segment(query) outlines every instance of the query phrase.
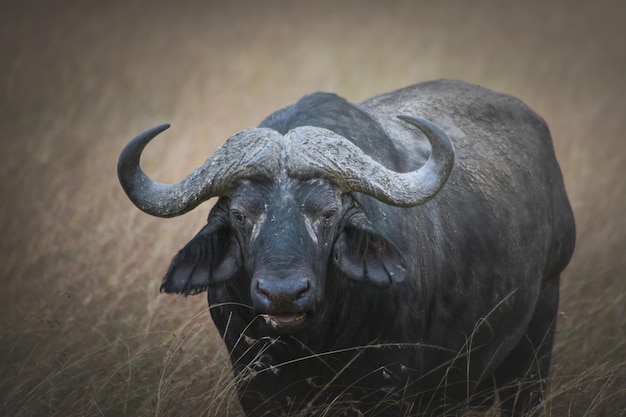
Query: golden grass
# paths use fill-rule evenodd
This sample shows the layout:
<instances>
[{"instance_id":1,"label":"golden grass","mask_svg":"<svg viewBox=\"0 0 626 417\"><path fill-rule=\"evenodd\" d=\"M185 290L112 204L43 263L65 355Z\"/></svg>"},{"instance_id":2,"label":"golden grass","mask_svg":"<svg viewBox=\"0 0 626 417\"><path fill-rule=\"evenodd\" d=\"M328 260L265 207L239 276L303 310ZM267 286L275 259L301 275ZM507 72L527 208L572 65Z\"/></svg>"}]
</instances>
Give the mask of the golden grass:
<instances>
[{"instance_id":1,"label":"golden grass","mask_svg":"<svg viewBox=\"0 0 626 417\"><path fill-rule=\"evenodd\" d=\"M620 416L626 408L626 259L626 148L624 144L626 97L623 9L621 2L517 2L513 5L489 0L437 2L254 2L222 4L215 2L66 2L25 1L0 6L0 277L0 416L240 416L224 348L210 321L205 298L166 297L158 293L159 280L173 254L204 222L209 202L183 218L168 220L151 219L130 205L117 183L115 168L118 152L134 134L166 120L174 127L149 147L143 160L144 168L160 181L174 182L200 163L233 132L256 125L266 114L314 90L334 91L355 101L423 80L442 77L460 78L519 96L542 115L550 125L577 221L578 239L575 257L563 277L562 298L549 392L542 417Z\"/></svg>"}]
</instances>

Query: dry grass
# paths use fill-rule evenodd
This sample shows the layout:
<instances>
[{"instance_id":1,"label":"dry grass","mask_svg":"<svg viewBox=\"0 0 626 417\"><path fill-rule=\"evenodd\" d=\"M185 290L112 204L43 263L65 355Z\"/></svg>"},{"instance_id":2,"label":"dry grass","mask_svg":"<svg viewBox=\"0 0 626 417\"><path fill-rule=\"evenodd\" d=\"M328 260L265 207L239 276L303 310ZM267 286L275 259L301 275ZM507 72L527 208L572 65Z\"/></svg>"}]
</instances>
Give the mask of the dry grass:
<instances>
[{"instance_id":1,"label":"dry grass","mask_svg":"<svg viewBox=\"0 0 626 417\"><path fill-rule=\"evenodd\" d=\"M172 255L203 223L208 205L182 218L165 221L142 215L127 201L116 181L115 166L118 152L135 133L160 122L171 121L174 127L146 151L144 168L161 181L175 181L199 164L234 131L256 125L266 114L314 90L335 91L354 101L423 80L441 77L460 78L519 96L546 118L551 128L578 223L578 245L573 261L563 277L561 312L549 395L541 414L546 417L620 416L626 408L626 259L626 148L623 141L626 124L626 52L622 2L502 2L483 0L472 2L307 2L159 2L42 2L28 0L0 4L0 270L0 416L239 416L223 346L209 319L205 297L181 298L158 295L159 280Z\"/></svg>"}]
</instances>

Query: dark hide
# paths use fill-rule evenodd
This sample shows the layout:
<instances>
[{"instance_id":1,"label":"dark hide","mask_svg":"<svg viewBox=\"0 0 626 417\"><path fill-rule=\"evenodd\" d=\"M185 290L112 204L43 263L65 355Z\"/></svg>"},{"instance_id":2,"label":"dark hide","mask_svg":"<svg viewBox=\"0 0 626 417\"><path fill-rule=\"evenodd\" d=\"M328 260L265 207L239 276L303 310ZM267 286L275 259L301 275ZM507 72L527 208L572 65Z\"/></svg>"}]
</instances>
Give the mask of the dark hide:
<instances>
[{"instance_id":1,"label":"dark hide","mask_svg":"<svg viewBox=\"0 0 626 417\"><path fill-rule=\"evenodd\" d=\"M516 98L457 81L441 80L408 87L354 105L332 94L316 93L272 114L260 124L284 134L295 126L320 126L344 136L385 166L398 171L416 170L429 156L428 143L417 129L395 118L399 114L411 114L431 120L446 131L454 143L457 159L447 184L432 201L414 208L396 208L360 194L340 194L324 180L282 177L247 181L230 195L221 197L209 216L208 224L174 259L162 285L162 291L193 295L207 289L211 315L229 350L243 408L248 416L313 415L365 415L370 416L441 415L471 405L491 405L498 390L504 415L519 415L539 402L549 364L558 296L558 276L569 261L574 245L574 223L547 127L543 120ZM275 316L290 322L285 327L269 319Z\"/></svg>"}]
</instances>

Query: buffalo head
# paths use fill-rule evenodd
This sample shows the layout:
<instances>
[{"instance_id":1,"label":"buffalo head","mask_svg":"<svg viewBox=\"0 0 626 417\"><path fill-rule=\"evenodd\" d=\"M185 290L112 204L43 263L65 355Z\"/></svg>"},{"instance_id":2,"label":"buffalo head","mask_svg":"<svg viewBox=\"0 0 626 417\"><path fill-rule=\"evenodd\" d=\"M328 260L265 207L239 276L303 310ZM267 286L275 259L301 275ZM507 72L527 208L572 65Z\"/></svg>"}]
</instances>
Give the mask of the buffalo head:
<instances>
[{"instance_id":1,"label":"buffalo head","mask_svg":"<svg viewBox=\"0 0 626 417\"><path fill-rule=\"evenodd\" d=\"M359 192L391 205L407 207L425 203L439 191L449 176L454 157L451 141L443 131L429 121L411 116L399 117L418 127L431 143L432 151L429 159L418 171L398 173L384 167L365 154L351 142L331 131L315 127L298 127L284 135L267 128L248 129L233 135L201 166L179 183L171 185L160 184L150 179L139 166L140 153L150 140L170 126L162 125L142 133L129 143L120 156L118 170L120 182L132 202L144 212L161 217L172 217L185 213L211 197L220 197L209 215L207 225L175 256L160 288L167 293L196 294L215 284L237 277L242 278L249 284L248 294L235 302L249 302L255 314L264 316L271 330L282 333L293 332L303 327L316 312L322 297L328 268L332 265L349 278L384 286L404 279L404 261L396 245L381 232L373 228L352 193Z\"/></svg>"}]
</instances>

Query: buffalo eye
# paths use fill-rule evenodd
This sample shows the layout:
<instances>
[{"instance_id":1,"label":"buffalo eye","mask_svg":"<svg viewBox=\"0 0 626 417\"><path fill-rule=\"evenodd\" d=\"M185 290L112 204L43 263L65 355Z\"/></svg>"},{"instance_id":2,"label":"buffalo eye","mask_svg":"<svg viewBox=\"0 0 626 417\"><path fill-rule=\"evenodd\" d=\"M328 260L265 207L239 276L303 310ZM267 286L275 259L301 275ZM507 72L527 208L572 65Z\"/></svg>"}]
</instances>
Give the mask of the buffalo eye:
<instances>
[{"instance_id":1,"label":"buffalo eye","mask_svg":"<svg viewBox=\"0 0 626 417\"><path fill-rule=\"evenodd\" d=\"M331 223L337 212L335 209L331 209L323 212L321 218L323 222L325 225L329 225Z\"/></svg>"},{"instance_id":2,"label":"buffalo eye","mask_svg":"<svg viewBox=\"0 0 626 417\"><path fill-rule=\"evenodd\" d=\"M231 210L231 214L236 223L240 225L244 225L246 222L247 218L241 211L232 209L234 210Z\"/></svg>"}]
</instances>

